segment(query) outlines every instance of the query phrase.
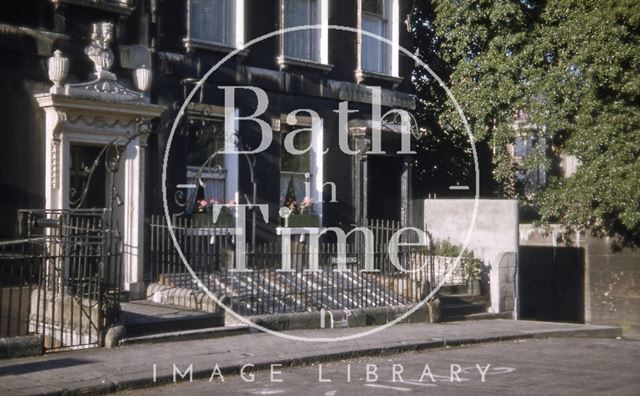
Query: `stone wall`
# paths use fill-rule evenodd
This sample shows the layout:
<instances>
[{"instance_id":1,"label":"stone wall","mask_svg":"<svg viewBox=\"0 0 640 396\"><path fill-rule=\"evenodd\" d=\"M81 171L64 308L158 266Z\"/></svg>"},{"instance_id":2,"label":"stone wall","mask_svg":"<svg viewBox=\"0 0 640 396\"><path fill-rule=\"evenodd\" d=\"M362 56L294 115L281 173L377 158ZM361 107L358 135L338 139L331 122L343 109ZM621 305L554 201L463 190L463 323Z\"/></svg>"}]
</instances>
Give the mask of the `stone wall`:
<instances>
[{"instance_id":1,"label":"stone wall","mask_svg":"<svg viewBox=\"0 0 640 396\"><path fill-rule=\"evenodd\" d=\"M491 304L490 312L504 312L513 310L515 295L516 254L518 246L518 205L516 200L499 200L479 199L475 216L475 223L471 224L474 216L475 200L471 199L432 199L413 202L414 212L413 225L424 228L431 233L436 240L448 240L452 243L463 244L468 240L467 246L476 256L482 260L489 275L488 282L490 292Z\"/></svg>"}]
</instances>

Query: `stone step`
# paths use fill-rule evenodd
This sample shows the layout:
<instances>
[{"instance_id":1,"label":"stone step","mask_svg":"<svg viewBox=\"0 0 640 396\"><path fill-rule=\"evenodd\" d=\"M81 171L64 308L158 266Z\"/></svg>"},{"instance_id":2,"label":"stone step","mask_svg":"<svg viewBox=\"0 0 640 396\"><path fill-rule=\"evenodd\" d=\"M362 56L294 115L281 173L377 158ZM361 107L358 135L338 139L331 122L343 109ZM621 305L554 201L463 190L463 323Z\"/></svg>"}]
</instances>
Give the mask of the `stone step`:
<instances>
[{"instance_id":1,"label":"stone step","mask_svg":"<svg viewBox=\"0 0 640 396\"><path fill-rule=\"evenodd\" d=\"M177 332L191 330L203 329L219 327L223 327L225 323L225 317L224 312L206 312L168 305L160 304L145 300L140 300L127 303L121 303L123 327L125 327L126 337L138 337L152 334Z\"/></svg>"},{"instance_id":2,"label":"stone step","mask_svg":"<svg viewBox=\"0 0 640 396\"><path fill-rule=\"evenodd\" d=\"M487 300L487 296L476 294L446 294L438 296L442 304L448 305L451 304L461 304L486 303L488 299Z\"/></svg>"},{"instance_id":3,"label":"stone step","mask_svg":"<svg viewBox=\"0 0 640 396\"><path fill-rule=\"evenodd\" d=\"M513 319L513 312L505 312L497 313L482 312L482 313L469 314L465 315L445 317L443 321L464 321L481 320L504 319Z\"/></svg>"},{"instance_id":4,"label":"stone step","mask_svg":"<svg viewBox=\"0 0 640 396\"><path fill-rule=\"evenodd\" d=\"M483 301L478 303L467 303L445 304L440 305L440 314L441 320L450 320L450 318L459 317L479 313L486 313L487 309L487 305Z\"/></svg>"},{"instance_id":5,"label":"stone step","mask_svg":"<svg viewBox=\"0 0 640 396\"><path fill-rule=\"evenodd\" d=\"M217 327L178 331L173 331L136 336L127 336L119 341L120 346L137 344L170 342L190 340L201 339L209 339L242 335L250 333L252 327L245 325L235 325L233 326Z\"/></svg>"},{"instance_id":6,"label":"stone step","mask_svg":"<svg viewBox=\"0 0 640 396\"><path fill-rule=\"evenodd\" d=\"M437 294L440 295L449 295L466 294L467 292L467 285L465 284L445 284L438 290Z\"/></svg>"}]
</instances>

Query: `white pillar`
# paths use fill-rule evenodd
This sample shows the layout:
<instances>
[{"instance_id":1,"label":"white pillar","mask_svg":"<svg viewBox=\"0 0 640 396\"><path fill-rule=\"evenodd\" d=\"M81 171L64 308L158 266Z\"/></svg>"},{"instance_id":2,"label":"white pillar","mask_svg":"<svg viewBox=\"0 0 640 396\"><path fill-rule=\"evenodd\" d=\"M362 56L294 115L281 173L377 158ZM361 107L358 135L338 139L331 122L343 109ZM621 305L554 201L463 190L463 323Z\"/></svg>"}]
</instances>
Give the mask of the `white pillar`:
<instances>
[{"instance_id":1,"label":"white pillar","mask_svg":"<svg viewBox=\"0 0 640 396\"><path fill-rule=\"evenodd\" d=\"M124 198L123 241L123 258L124 288L129 290L132 298L142 298L144 293L143 273L144 227L144 188L145 142L138 137L126 147L123 159L124 164Z\"/></svg>"}]
</instances>

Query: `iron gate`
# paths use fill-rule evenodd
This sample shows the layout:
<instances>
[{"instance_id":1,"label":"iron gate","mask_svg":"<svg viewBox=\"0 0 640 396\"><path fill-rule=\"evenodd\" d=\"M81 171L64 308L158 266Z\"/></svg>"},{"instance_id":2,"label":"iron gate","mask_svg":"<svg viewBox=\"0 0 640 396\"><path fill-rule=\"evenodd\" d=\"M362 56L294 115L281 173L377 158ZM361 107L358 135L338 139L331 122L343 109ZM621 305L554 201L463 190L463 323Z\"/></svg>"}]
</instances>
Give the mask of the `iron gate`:
<instances>
[{"instance_id":1,"label":"iron gate","mask_svg":"<svg viewBox=\"0 0 640 396\"><path fill-rule=\"evenodd\" d=\"M102 346L104 330L118 319L121 288L121 240L118 233L107 228L107 209L80 209L76 210L20 210L19 215L23 239L0 242L0 336L5 337L38 334L43 336L45 350L50 351L84 347Z\"/></svg>"}]
</instances>

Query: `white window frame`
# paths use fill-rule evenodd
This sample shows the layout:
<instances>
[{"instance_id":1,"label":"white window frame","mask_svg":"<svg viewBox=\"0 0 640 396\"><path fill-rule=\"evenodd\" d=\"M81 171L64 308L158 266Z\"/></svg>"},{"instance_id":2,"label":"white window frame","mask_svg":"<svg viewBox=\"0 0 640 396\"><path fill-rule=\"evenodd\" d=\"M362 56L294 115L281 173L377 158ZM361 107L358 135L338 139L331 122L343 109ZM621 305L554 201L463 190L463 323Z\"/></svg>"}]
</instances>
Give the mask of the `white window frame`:
<instances>
[{"instance_id":1,"label":"white window frame","mask_svg":"<svg viewBox=\"0 0 640 396\"><path fill-rule=\"evenodd\" d=\"M387 16L387 31L384 36L392 42L391 47L386 43L382 44L387 51L387 64L384 71L363 69L362 55L363 47L363 36L361 32L358 33L357 75L361 76L369 74L377 74L395 77L399 77L399 41L400 33L399 4L400 0L383 0L384 4L384 11ZM364 12L362 8L362 0L358 0L358 28L362 30L362 19Z\"/></svg>"},{"instance_id":2,"label":"white window frame","mask_svg":"<svg viewBox=\"0 0 640 396\"><path fill-rule=\"evenodd\" d=\"M307 59L294 57L285 54L285 41L284 34L281 35L280 44L280 55L277 60L279 64L300 62L313 64L313 63L325 65L329 64L328 48L329 36L328 30L329 12L329 0L317 0L317 8L316 12L318 16L318 22L321 26L319 33L318 53L316 59ZM285 23L285 0L280 0L280 24L282 28L286 28ZM295 32L291 33L284 33L287 34L295 34Z\"/></svg>"},{"instance_id":3,"label":"white window frame","mask_svg":"<svg viewBox=\"0 0 640 396\"><path fill-rule=\"evenodd\" d=\"M239 129L239 112L238 108L225 110L225 107L203 104L191 104L195 111L201 111L218 120L223 122L225 135L224 142L224 151L239 151L237 136ZM225 193L224 199L227 203L233 201L239 203L239 154L221 154L224 158L224 173L225 183L224 187ZM211 178L219 178L206 171L200 176L204 179ZM191 169L187 168L187 178L189 178ZM230 114L225 114L226 110ZM228 124L232 128L227 128ZM228 134L228 130L233 132Z\"/></svg>"},{"instance_id":4,"label":"white window frame","mask_svg":"<svg viewBox=\"0 0 640 396\"><path fill-rule=\"evenodd\" d=\"M225 24L224 28L231 37L226 42L204 39L193 36L191 16L192 10L192 0L187 0L187 35L184 41L187 49L194 47L216 49L227 49L244 48L245 42L244 31L245 9L244 4L245 0L224 0L233 7L233 21L227 21L223 15L222 20Z\"/></svg>"}]
</instances>

